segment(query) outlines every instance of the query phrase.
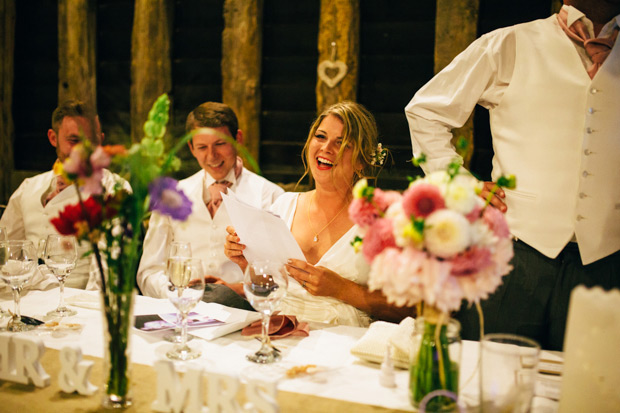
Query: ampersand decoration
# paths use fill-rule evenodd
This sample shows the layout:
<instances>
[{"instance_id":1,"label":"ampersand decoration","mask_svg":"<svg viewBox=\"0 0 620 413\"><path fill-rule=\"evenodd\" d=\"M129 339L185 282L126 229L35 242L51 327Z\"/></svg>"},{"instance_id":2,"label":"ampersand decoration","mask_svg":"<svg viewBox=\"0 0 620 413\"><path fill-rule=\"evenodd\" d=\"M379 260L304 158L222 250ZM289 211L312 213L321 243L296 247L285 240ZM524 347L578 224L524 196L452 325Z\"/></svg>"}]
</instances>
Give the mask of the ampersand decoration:
<instances>
[{"instance_id":1,"label":"ampersand decoration","mask_svg":"<svg viewBox=\"0 0 620 413\"><path fill-rule=\"evenodd\" d=\"M320 63L317 68L318 76L329 88L333 88L344 78L348 71L348 67L345 62L336 59L336 42L331 42L331 60L325 60Z\"/></svg>"}]
</instances>

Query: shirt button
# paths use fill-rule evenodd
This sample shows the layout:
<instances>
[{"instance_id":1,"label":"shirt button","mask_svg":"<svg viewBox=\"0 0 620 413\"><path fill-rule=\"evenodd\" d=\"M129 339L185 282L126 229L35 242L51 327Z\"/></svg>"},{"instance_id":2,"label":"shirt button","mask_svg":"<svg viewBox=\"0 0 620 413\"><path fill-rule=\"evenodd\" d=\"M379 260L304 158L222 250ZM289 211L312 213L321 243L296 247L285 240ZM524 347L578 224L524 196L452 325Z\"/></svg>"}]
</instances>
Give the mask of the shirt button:
<instances>
[{"instance_id":1,"label":"shirt button","mask_svg":"<svg viewBox=\"0 0 620 413\"><path fill-rule=\"evenodd\" d=\"M593 133L593 129L589 127L586 128L586 133L589 134Z\"/></svg>"},{"instance_id":2,"label":"shirt button","mask_svg":"<svg viewBox=\"0 0 620 413\"><path fill-rule=\"evenodd\" d=\"M590 175L588 171L583 171L582 176L585 178L589 176Z\"/></svg>"},{"instance_id":3,"label":"shirt button","mask_svg":"<svg viewBox=\"0 0 620 413\"><path fill-rule=\"evenodd\" d=\"M588 196L584 193L582 192L580 193L579 194L579 198L583 199L587 197Z\"/></svg>"},{"instance_id":4,"label":"shirt button","mask_svg":"<svg viewBox=\"0 0 620 413\"><path fill-rule=\"evenodd\" d=\"M600 92L600 90L596 88L592 87L594 88L591 88L590 92L592 93L590 94L595 94L599 92Z\"/></svg>"},{"instance_id":5,"label":"shirt button","mask_svg":"<svg viewBox=\"0 0 620 413\"><path fill-rule=\"evenodd\" d=\"M577 215L577 218L576 216L577 221L581 221L581 220L585 219L585 217L581 215Z\"/></svg>"},{"instance_id":6,"label":"shirt button","mask_svg":"<svg viewBox=\"0 0 620 413\"><path fill-rule=\"evenodd\" d=\"M593 114L595 112L594 108L590 107L589 109L588 107L588 113Z\"/></svg>"},{"instance_id":7,"label":"shirt button","mask_svg":"<svg viewBox=\"0 0 620 413\"><path fill-rule=\"evenodd\" d=\"M585 155L587 156L591 154L591 151L589 149L585 149L584 152Z\"/></svg>"}]
</instances>

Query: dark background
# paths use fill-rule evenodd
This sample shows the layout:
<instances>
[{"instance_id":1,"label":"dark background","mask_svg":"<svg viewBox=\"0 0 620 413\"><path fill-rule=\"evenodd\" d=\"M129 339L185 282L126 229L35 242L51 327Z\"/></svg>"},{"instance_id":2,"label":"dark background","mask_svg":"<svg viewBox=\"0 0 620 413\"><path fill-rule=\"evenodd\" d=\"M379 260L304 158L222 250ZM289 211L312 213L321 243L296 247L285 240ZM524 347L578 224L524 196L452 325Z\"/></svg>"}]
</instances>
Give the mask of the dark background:
<instances>
[{"instance_id":1,"label":"dark background","mask_svg":"<svg viewBox=\"0 0 620 413\"><path fill-rule=\"evenodd\" d=\"M361 0L360 55L358 101L368 107L376 116L382 141L392 152L394 163L383 171L378 182L379 186L404 189L407 175L420 173L411 164L411 143L404 108L416 91L433 76L435 24L435 0ZM286 183L296 182L301 173L300 151L316 111L316 79L319 0L264 0L261 137L259 160L264 175L275 182ZM49 170L55 158L55 152L48 142L46 134L58 96L57 0L39 0L36 7L25 1L16 2L15 71L13 110L15 132L14 165L17 170L40 171ZM205 100L221 101L221 33L223 29L223 0L176 0L172 52L172 90L168 91L173 103L171 133L180 136L187 113ZM107 143L129 143L130 55L133 0L97 0L97 104ZM480 0L478 35L497 28L548 16L551 8L550 2L536 1ZM492 154L487 112L479 107L475 114L475 143L471 169L482 178L489 178ZM186 176L199 168L187 149L179 155L186 161L180 177Z\"/></svg>"}]
</instances>

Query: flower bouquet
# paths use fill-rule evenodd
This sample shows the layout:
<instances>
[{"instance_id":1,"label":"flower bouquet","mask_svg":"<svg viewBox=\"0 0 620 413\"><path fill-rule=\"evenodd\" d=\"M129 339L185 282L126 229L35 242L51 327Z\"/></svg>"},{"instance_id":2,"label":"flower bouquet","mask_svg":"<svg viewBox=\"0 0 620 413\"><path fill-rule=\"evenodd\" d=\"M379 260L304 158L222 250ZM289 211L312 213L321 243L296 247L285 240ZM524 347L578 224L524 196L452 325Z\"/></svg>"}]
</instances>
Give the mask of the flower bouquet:
<instances>
[{"instance_id":1,"label":"flower bouquet","mask_svg":"<svg viewBox=\"0 0 620 413\"><path fill-rule=\"evenodd\" d=\"M72 235L89 243L95 259L102 289L103 310L106 329L106 379L104 407L124 407L130 404L128 369L129 330L132 324L132 308L136 273L141 253L143 234L143 222L150 211L154 210L178 220L185 220L191 212L191 201L177 187L176 181L164 175L178 169L181 161L173 154L189 140L192 135L185 135L169 153L165 152L163 139L168 121L169 101L167 95L162 95L154 104L144 125L144 138L127 149L123 145L107 146L95 146L85 139L74 147L65 162L55 164L55 171L80 189L77 204L68 206L50 221L62 235ZM110 166L119 173L115 175L104 169Z\"/></svg>"},{"instance_id":2,"label":"flower bouquet","mask_svg":"<svg viewBox=\"0 0 620 413\"><path fill-rule=\"evenodd\" d=\"M370 187L366 180L360 180L353 189L354 198L349 209L351 219L366 231L363 239L358 237L353 243L371 265L369 284L370 290L381 290L390 302L400 306L418 306L418 319L416 325L416 337L410 372L410 394L413 405L418 407L425 396L437 390L443 393L450 392L455 399L458 392L458 361L460 357L460 341L458 322L449 319L449 313L459 309L463 300L477 304L497 288L511 268L509 262L513 255L512 244L507 223L502 213L479 197L483 184L461 169L456 160L444 171L438 171L412 181L403 193ZM430 410L454 409L454 401L444 396L433 399L426 407ZM497 187L514 187L514 177L500 179Z\"/></svg>"}]
</instances>

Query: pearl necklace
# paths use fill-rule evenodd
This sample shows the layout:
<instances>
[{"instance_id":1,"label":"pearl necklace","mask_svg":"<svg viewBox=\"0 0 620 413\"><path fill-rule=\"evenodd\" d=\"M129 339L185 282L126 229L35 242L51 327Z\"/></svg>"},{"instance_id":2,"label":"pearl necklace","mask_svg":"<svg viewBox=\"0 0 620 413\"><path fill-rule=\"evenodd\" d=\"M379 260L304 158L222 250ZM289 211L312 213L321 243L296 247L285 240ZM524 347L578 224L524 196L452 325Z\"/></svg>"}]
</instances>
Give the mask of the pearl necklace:
<instances>
[{"instance_id":1,"label":"pearl necklace","mask_svg":"<svg viewBox=\"0 0 620 413\"><path fill-rule=\"evenodd\" d=\"M342 212L348 204L346 202L343 206L335 216L323 227L317 232L315 231L310 218L310 208L316 194L316 190L312 195L309 203L307 209L307 215L308 221L311 231L315 234L313 238L314 243L319 241L319 234L329 226Z\"/></svg>"}]
</instances>

